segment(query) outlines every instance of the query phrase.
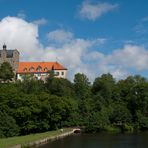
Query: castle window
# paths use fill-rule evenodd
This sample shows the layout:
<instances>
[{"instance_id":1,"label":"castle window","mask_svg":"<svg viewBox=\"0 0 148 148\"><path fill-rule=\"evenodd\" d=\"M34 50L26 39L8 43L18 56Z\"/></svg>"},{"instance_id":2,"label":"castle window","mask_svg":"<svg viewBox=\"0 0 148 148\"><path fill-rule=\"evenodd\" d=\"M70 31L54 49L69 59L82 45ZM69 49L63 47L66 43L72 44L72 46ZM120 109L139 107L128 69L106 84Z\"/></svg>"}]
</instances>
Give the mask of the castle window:
<instances>
[{"instance_id":1,"label":"castle window","mask_svg":"<svg viewBox=\"0 0 148 148\"><path fill-rule=\"evenodd\" d=\"M64 75L64 72L60 73L63 75Z\"/></svg>"},{"instance_id":2,"label":"castle window","mask_svg":"<svg viewBox=\"0 0 148 148\"><path fill-rule=\"evenodd\" d=\"M32 67L28 70L31 72L35 71L34 70L34 67Z\"/></svg>"},{"instance_id":3,"label":"castle window","mask_svg":"<svg viewBox=\"0 0 148 148\"><path fill-rule=\"evenodd\" d=\"M7 58L13 58L13 50L7 50L6 55Z\"/></svg>"},{"instance_id":4,"label":"castle window","mask_svg":"<svg viewBox=\"0 0 148 148\"><path fill-rule=\"evenodd\" d=\"M37 69L38 72L41 72L42 71L42 67L40 66L38 66Z\"/></svg>"}]
</instances>

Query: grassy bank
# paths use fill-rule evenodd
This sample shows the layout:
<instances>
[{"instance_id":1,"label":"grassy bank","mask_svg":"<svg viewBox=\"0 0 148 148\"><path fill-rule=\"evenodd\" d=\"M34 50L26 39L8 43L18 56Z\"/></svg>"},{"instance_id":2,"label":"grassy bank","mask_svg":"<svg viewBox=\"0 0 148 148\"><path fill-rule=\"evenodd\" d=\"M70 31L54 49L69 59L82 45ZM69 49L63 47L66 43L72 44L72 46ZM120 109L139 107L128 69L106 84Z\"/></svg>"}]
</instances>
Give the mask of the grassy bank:
<instances>
[{"instance_id":1,"label":"grassy bank","mask_svg":"<svg viewBox=\"0 0 148 148\"><path fill-rule=\"evenodd\" d=\"M22 145L22 146L32 142L40 140L45 138L49 138L49 139L57 136L61 134L62 134L72 131L72 129L68 128L67 129L63 129L62 133L60 130L59 130L47 132L44 133L34 134L23 136L14 137L8 138L0 139L0 148L7 148L12 147L16 145Z\"/></svg>"}]
</instances>

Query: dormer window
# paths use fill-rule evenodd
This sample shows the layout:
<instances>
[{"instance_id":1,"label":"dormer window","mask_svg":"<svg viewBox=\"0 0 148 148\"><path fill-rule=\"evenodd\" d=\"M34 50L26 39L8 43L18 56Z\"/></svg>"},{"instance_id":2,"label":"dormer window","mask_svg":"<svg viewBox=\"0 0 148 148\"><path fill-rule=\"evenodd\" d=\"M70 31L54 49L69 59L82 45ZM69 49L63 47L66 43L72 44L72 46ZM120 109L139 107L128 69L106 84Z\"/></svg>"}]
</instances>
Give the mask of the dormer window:
<instances>
[{"instance_id":1,"label":"dormer window","mask_svg":"<svg viewBox=\"0 0 148 148\"><path fill-rule=\"evenodd\" d=\"M27 71L27 68L24 68L23 70L24 72Z\"/></svg>"},{"instance_id":2,"label":"dormer window","mask_svg":"<svg viewBox=\"0 0 148 148\"><path fill-rule=\"evenodd\" d=\"M38 72L41 72L42 71L42 67L40 66L38 66L37 69Z\"/></svg>"},{"instance_id":3,"label":"dormer window","mask_svg":"<svg viewBox=\"0 0 148 148\"><path fill-rule=\"evenodd\" d=\"M35 71L34 70L34 67L32 67L28 70L31 72Z\"/></svg>"},{"instance_id":4,"label":"dormer window","mask_svg":"<svg viewBox=\"0 0 148 148\"><path fill-rule=\"evenodd\" d=\"M44 71L48 71L48 68L46 67L45 66Z\"/></svg>"}]
</instances>

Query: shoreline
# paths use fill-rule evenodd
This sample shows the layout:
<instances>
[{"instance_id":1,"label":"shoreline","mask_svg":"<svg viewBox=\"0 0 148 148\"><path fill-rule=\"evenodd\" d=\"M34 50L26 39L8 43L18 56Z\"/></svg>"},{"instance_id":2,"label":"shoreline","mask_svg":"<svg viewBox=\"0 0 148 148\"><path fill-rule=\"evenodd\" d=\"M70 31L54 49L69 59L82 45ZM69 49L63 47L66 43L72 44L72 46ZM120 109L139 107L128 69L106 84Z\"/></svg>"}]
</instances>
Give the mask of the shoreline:
<instances>
[{"instance_id":1,"label":"shoreline","mask_svg":"<svg viewBox=\"0 0 148 148\"><path fill-rule=\"evenodd\" d=\"M64 138L75 133L85 132L83 130L83 128L63 128L65 129L60 129L55 131L51 131L43 133L34 134L23 136L13 137L2 139L0 139L0 146L3 146L0 148L24 148L39 147L39 146L47 143L50 142L60 139ZM116 130L113 129L108 131L103 131L101 132L112 133L122 133L120 130L120 132ZM124 132L127 133L134 133L132 132Z\"/></svg>"},{"instance_id":2,"label":"shoreline","mask_svg":"<svg viewBox=\"0 0 148 148\"><path fill-rule=\"evenodd\" d=\"M65 131L61 131L61 134L55 136L49 137L42 139L32 142L31 142L27 144L21 146L23 147L9 147L12 148L19 148L28 147L37 146L48 143L50 141L52 141L64 138L75 133L75 131L79 130L81 129L71 129L73 130L68 132L62 133Z\"/></svg>"},{"instance_id":3,"label":"shoreline","mask_svg":"<svg viewBox=\"0 0 148 148\"><path fill-rule=\"evenodd\" d=\"M75 129L71 129L70 131L65 131L65 129L60 130L60 133L56 134L58 135L50 136L49 134L49 136L45 138L41 138L41 139L30 142L25 143L21 144L19 144L9 147L10 148L17 148L30 147L37 146L48 143L50 141L58 140L59 139L64 138L75 133L75 131L79 131L81 130L77 128L73 128Z\"/></svg>"}]
</instances>

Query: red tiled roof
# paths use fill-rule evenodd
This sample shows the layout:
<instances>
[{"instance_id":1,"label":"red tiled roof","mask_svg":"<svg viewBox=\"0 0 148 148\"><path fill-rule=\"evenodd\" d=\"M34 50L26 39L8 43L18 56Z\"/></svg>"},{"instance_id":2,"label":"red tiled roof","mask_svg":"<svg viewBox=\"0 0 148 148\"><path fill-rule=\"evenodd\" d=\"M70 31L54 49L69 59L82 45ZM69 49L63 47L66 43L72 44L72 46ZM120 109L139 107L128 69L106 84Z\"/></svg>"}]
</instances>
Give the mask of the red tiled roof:
<instances>
[{"instance_id":1,"label":"red tiled roof","mask_svg":"<svg viewBox=\"0 0 148 148\"><path fill-rule=\"evenodd\" d=\"M57 70L67 70L67 69L57 62L19 62L19 64L18 68L17 73L45 73L50 70L52 69Z\"/></svg>"}]
</instances>

